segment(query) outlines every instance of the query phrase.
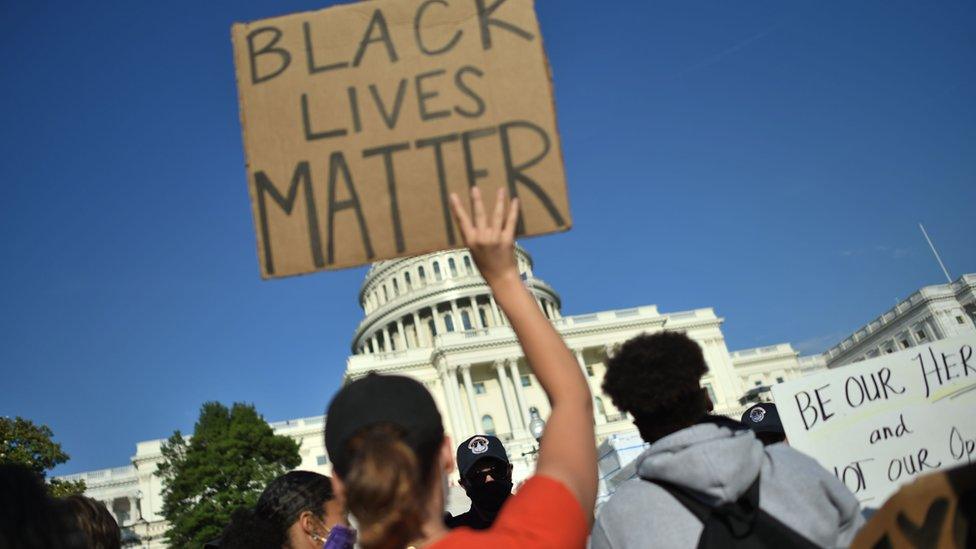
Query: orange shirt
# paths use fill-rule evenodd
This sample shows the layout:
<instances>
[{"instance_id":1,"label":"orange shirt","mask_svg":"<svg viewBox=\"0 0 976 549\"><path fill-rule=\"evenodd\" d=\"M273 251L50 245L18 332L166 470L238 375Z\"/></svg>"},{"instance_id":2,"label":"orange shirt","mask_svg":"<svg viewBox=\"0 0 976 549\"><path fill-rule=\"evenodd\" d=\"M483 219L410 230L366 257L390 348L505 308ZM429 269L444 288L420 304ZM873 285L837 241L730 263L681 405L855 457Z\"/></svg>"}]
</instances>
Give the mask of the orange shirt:
<instances>
[{"instance_id":1,"label":"orange shirt","mask_svg":"<svg viewBox=\"0 0 976 549\"><path fill-rule=\"evenodd\" d=\"M525 483L518 493L508 499L491 528L477 532L466 527L453 530L446 536L427 549L452 549L456 548L487 549L505 548L546 549L564 549L585 548L588 531L588 523L581 505L567 487L554 479L542 476L534 476Z\"/></svg>"}]
</instances>

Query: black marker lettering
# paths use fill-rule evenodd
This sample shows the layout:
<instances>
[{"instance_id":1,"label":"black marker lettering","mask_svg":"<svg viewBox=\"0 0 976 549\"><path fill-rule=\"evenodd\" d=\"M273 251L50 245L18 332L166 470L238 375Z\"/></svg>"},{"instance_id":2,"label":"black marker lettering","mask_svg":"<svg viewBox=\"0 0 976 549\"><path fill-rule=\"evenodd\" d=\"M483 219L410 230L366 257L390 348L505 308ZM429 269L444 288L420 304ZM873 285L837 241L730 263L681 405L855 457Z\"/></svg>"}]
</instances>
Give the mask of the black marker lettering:
<instances>
[{"instance_id":1,"label":"black marker lettering","mask_svg":"<svg viewBox=\"0 0 976 549\"><path fill-rule=\"evenodd\" d=\"M461 134L462 148L464 156L466 175L469 187L473 187L477 184L477 180L481 178L487 177L488 173L486 169L475 169L474 164L473 155L471 147L471 142L476 139L492 135L498 130L494 127L490 127L474 130L466 131Z\"/></svg>"},{"instance_id":2,"label":"black marker lettering","mask_svg":"<svg viewBox=\"0 0 976 549\"><path fill-rule=\"evenodd\" d=\"M347 130L343 128L339 128L320 132L316 132L311 129L309 102L307 94L303 93L300 98L302 119L305 139L309 141L343 136L347 134Z\"/></svg>"},{"instance_id":3,"label":"black marker lettering","mask_svg":"<svg viewBox=\"0 0 976 549\"><path fill-rule=\"evenodd\" d=\"M459 106L455 106L454 110L460 115L469 118L474 118L482 116L485 111L485 101L467 85L463 79L463 75L467 73L471 73L481 78L484 74L482 71L474 66L467 65L460 68L455 74L455 83L458 89L473 100L476 105L475 110L472 111L463 109Z\"/></svg>"},{"instance_id":4,"label":"black marker lettering","mask_svg":"<svg viewBox=\"0 0 976 549\"><path fill-rule=\"evenodd\" d=\"M447 7L448 3L444 0L427 0L418 7L414 21L414 30L416 43L420 51L426 55L430 56L439 55L447 52L454 48L460 39L463 33L461 30L457 30L451 39L443 46L437 49L428 49L424 43L421 34L422 18L428 7L432 4L438 4Z\"/></svg>"},{"instance_id":5,"label":"black marker lettering","mask_svg":"<svg viewBox=\"0 0 976 549\"><path fill-rule=\"evenodd\" d=\"M405 142L364 150L363 157L367 158L378 155L383 155L387 184L387 188L390 200L391 216L393 225L396 248L397 252L401 253L405 251L405 245L401 222L396 189L396 182L392 156L396 152L410 149L410 144Z\"/></svg>"},{"instance_id":6,"label":"black marker lettering","mask_svg":"<svg viewBox=\"0 0 976 549\"><path fill-rule=\"evenodd\" d=\"M281 30L275 27L264 27L253 30L247 36L250 65L252 80L252 84L258 84L270 80L285 71L291 62L291 55L286 49L274 47L283 35ZM266 75L258 76L257 61L258 57L267 54L275 54L279 56L281 61L280 66ZM259 35L268 32L272 33L273 36L269 42L259 50L256 51L254 47L254 39Z\"/></svg>"},{"instance_id":7,"label":"black marker lettering","mask_svg":"<svg viewBox=\"0 0 976 549\"><path fill-rule=\"evenodd\" d=\"M328 232L327 255L329 264L333 264L335 260L335 251L334 247L335 235L335 215L341 211L352 208L356 215L367 259L372 259L375 255L372 246L359 199L347 165L342 152L332 152L330 160L328 187L329 198L328 205ZM340 170L342 171L345 184L350 195L349 199L341 201L336 200L336 181Z\"/></svg>"},{"instance_id":8,"label":"black marker lettering","mask_svg":"<svg viewBox=\"0 0 976 549\"><path fill-rule=\"evenodd\" d=\"M270 195L275 202L287 215L291 215L293 209L296 202L299 184L303 186L307 221L310 250L315 267L320 268L324 266L322 255L318 221L308 161L302 161L297 164L287 191L287 197L281 194L267 175L262 171L256 171L254 176L258 204L260 231L261 231L266 273L270 275L275 273L270 237L270 231L266 205L266 195Z\"/></svg>"},{"instance_id":9,"label":"black marker lettering","mask_svg":"<svg viewBox=\"0 0 976 549\"><path fill-rule=\"evenodd\" d=\"M534 36L526 31L504 20L493 18L492 15L506 0L497 0L489 6L486 7L485 0L475 0L477 8L479 23L481 34L483 49L491 49L492 45L491 32L489 27L493 25L511 32L531 42Z\"/></svg>"},{"instance_id":10,"label":"black marker lettering","mask_svg":"<svg viewBox=\"0 0 976 549\"><path fill-rule=\"evenodd\" d=\"M386 47L387 53L391 63L397 62L398 58L394 46L390 37L386 21L381 11L382 10L376 9L367 29L354 57L353 66L357 67L361 64L363 56L369 43L382 42ZM379 29L380 35L374 38L372 36L374 28Z\"/></svg>"},{"instance_id":11,"label":"black marker lettering","mask_svg":"<svg viewBox=\"0 0 976 549\"><path fill-rule=\"evenodd\" d=\"M384 103L375 84L370 84L369 89L375 103L388 129L393 129L398 121L400 110L402 106L405 94L407 82L406 79L401 79L398 85L396 96L394 102L392 113L388 113Z\"/></svg>"},{"instance_id":12,"label":"black marker lettering","mask_svg":"<svg viewBox=\"0 0 976 549\"><path fill-rule=\"evenodd\" d=\"M452 215L450 210L445 168L443 159L442 144L452 142L458 140L458 133L453 133L420 140L416 141L415 145L418 149L430 146L433 147L438 179L439 192L448 243L452 245L456 244Z\"/></svg>"},{"instance_id":13,"label":"black marker lettering","mask_svg":"<svg viewBox=\"0 0 976 549\"><path fill-rule=\"evenodd\" d=\"M538 183L524 173L524 171L542 161L550 151L550 140L547 134L543 129L528 121L514 121L505 123L500 126L500 135L508 189L511 197L519 197L517 185L521 184L531 191L542 204L558 226L565 226L566 222L550 197ZM540 153L527 161L517 164L513 161L511 131L517 128L526 129L532 131L541 138L543 146ZM516 233L520 235L525 233L523 218L520 214L517 222Z\"/></svg>"},{"instance_id":14,"label":"black marker lettering","mask_svg":"<svg viewBox=\"0 0 976 549\"><path fill-rule=\"evenodd\" d=\"M314 74L336 69L345 68L349 66L348 62L338 62L322 66L316 66L314 58L314 49L312 43L310 23L303 21L303 29L306 53L307 66L309 74Z\"/></svg>"},{"instance_id":15,"label":"black marker lettering","mask_svg":"<svg viewBox=\"0 0 976 549\"><path fill-rule=\"evenodd\" d=\"M426 121L449 116L451 111L447 110L428 112L427 107L427 100L435 98L441 94L435 91L425 91L423 85L423 81L428 78L444 75L446 72L444 68L419 74L415 78L415 86L421 120Z\"/></svg>"}]
</instances>

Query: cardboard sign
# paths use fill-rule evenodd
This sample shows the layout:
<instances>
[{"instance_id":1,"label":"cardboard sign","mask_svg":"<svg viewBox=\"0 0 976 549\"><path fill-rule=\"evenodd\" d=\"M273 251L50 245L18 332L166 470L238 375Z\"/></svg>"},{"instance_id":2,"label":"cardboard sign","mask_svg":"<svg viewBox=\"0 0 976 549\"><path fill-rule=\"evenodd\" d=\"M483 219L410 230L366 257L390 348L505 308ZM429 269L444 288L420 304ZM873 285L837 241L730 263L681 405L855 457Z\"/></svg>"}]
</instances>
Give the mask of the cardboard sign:
<instances>
[{"instance_id":1,"label":"cardboard sign","mask_svg":"<svg viewBox=\"0 0 976 549\"><path fill-rule=\"evenodd\" d=\"M262 277L269 278L358 265L374 261L456 247L462 242L449 212L448 196L453 190L465 197L470 186L480 186L492 208L496 189L503 185L523 202L518 234L533 235L568 230L571 222L549 72L532 0L376 0L234 25L232 30L248 178Z\"/></svg>"},{"instance_id":2,"label":"cardboard sign","mask_svg":"<svg viewBox=\"0 0 976 549\"><path fill-rule=\"evenodd\" d=\"M976 462L976 337L962 337L939 341L830 370L773 386L772 392L790 444L799 450L813 457L845 483L866 507L879 507L900 486L922 474Z\"/></svg>"}]
</instances>

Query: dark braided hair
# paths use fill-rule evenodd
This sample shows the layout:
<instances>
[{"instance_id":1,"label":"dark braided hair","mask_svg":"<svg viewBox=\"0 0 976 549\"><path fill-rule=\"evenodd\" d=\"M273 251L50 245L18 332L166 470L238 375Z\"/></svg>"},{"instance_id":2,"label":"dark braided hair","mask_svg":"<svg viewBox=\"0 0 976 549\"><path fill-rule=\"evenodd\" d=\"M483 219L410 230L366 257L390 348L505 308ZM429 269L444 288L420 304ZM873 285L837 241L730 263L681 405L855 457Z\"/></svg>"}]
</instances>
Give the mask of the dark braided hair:
<instances>
[{"instance_id":1,"label":"dark braided hair","mask_svg":"<svg viewBox=\"0 0 976 549\"><path fill-rule=\"evenodd\" d=\"M334 495L329 477L309 471L291 471L273 480L263 491L254 508L240 509L232 515L231 524L224 530L220 547L247 549L252 548L283 547L287 542L287 532L304 511L308 511L324 522L324 504L333 499Z\"/></svg>"}]
</instances>

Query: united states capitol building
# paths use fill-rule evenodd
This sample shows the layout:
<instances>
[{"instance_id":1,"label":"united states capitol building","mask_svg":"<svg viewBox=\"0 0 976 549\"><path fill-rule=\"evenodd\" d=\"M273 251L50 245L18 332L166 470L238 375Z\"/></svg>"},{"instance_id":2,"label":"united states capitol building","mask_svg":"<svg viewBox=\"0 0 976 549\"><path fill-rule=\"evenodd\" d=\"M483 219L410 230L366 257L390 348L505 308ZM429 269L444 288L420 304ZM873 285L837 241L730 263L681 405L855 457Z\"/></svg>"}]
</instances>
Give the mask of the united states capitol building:
<instances>
[{"instance_id":1,"label":"united states capitol building","mask_svg":"<svg viewBox=\"0 0 976 549\"><path fill-rule=\"evenodd\" d=\"M492 433L503 440L514 465L516 482L532 473L537 442L530 433L531 419L548 417L549 405L534 376L530 372L514 334L465 249L375 263L366 276L358 298L365 315L354 331L344 381L353 380L373 371L406 375L421 381L433 394L452 440L460 441L475 433ZM710 308L661 313L654 304L563 317L560 293L535 274L532 257L520 247L517 256L521 278L572 351L593 392L597 444L607 448L612 441L633 439L634 427L628 418L600 390L607 360L624 341L640 333L667 330L684 332L701 345L710 370L702 380L719 413L738 416L744 409L739 400L749 389L771 385L826 366L823 356L801 358L788 343L730 352L723 337L723 320ZM164 548L163 535L167 527L162 515L161 480L155 475L164 439L137 442L131 464L61 477L86 481L87 495L106 503L135 546ZM301 468L330 474L323 436L322 415L270 423L276 433L294 438L300 444ZM455 487L450 507L466 511L464 493ZM323 406L331 395L322 395Z\"/></svg>"}]
</instances>

